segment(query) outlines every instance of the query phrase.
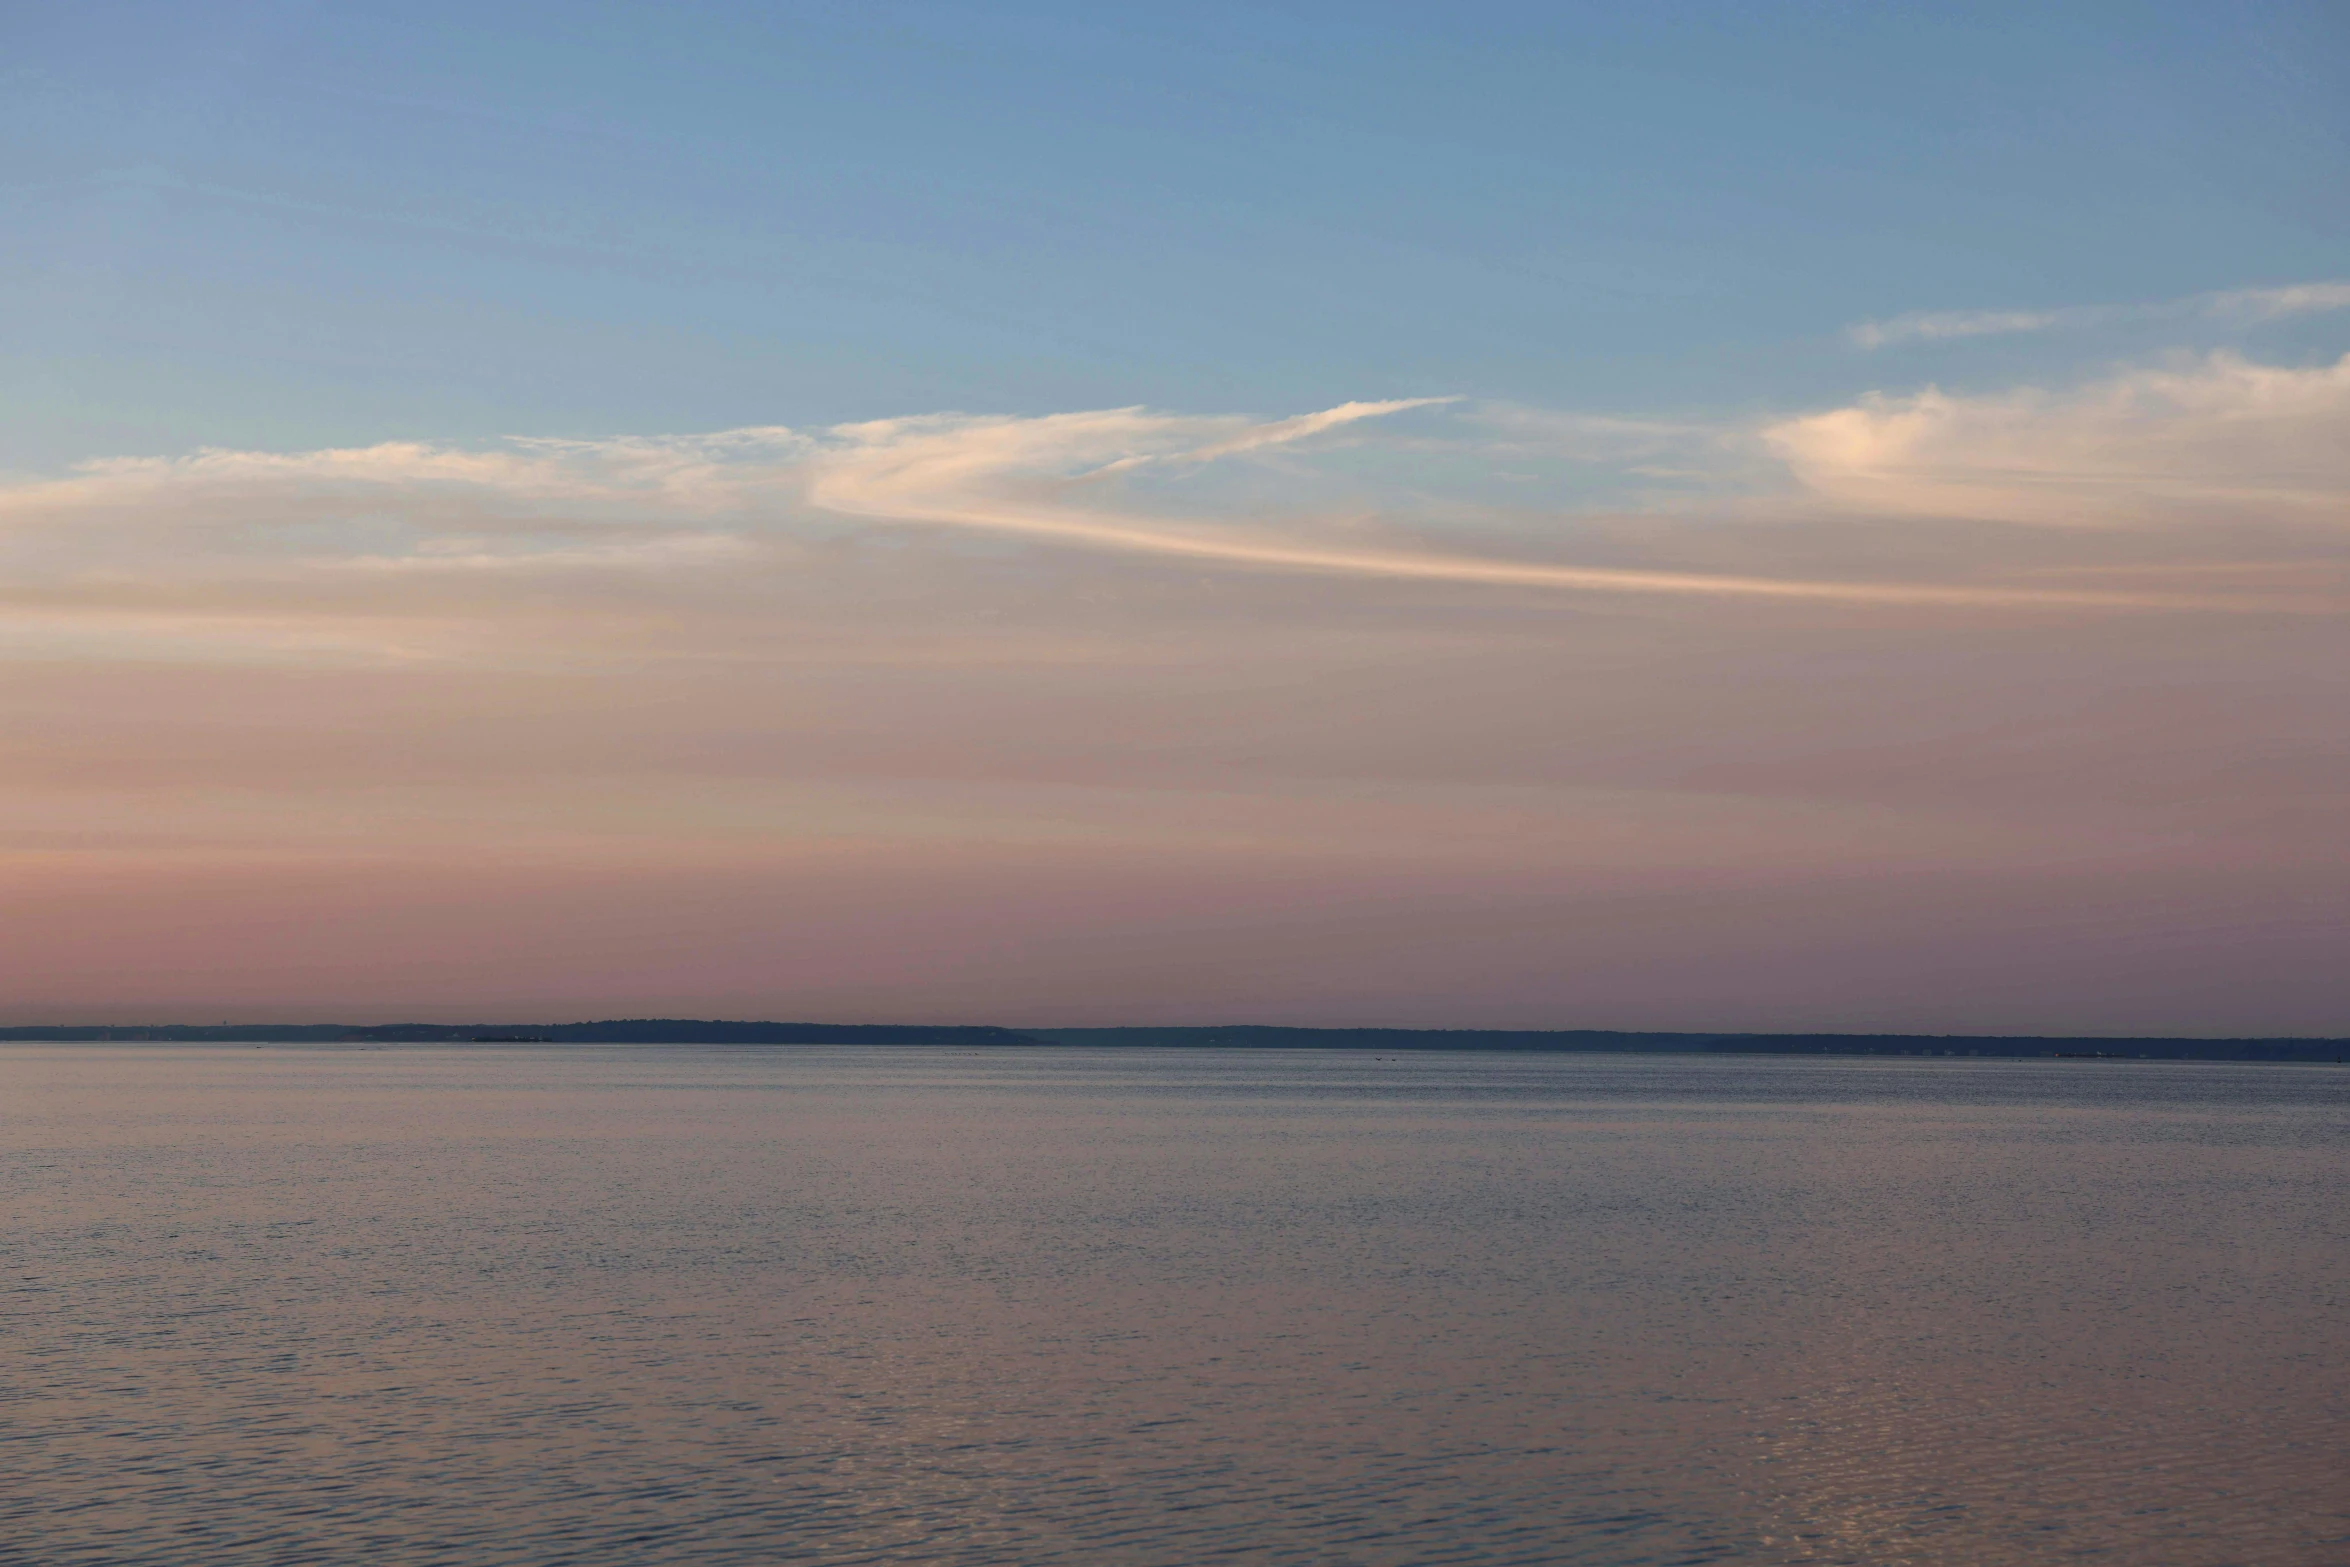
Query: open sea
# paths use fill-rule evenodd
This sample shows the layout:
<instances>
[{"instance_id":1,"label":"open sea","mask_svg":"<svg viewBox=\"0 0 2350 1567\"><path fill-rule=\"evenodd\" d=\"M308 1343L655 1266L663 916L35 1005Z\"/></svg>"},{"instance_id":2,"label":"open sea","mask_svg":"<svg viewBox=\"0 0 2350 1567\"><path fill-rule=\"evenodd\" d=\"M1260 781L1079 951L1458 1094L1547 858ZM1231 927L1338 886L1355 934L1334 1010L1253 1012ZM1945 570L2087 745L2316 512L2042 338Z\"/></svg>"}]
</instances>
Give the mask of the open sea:
<instances>
[{"instance_id":1,"label":"open sea","mask_svg":"<svg viewBox=\"0 0 2350 1567\"><path fill-rule=\"evenodd\" d=\"M0 1561L13 1564L969 1564L1907 1563L2330 1564L2350 1558L2350 1068L2134 1062L1070 1049L0 1046Z\"/></svg>"}]
</instances>

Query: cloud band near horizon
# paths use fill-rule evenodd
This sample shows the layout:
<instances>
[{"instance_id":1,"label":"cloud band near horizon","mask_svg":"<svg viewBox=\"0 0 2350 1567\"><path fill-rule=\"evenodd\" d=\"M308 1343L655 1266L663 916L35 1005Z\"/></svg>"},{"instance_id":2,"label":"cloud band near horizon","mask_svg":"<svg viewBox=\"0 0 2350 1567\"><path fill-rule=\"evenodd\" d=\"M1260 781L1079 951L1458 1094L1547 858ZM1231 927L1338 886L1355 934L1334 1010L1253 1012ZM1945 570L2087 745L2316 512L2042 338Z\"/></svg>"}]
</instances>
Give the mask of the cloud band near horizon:
<instances>
[{"instance_id":1,"label":"cloud band near horizon","mask_svg":"<svg viewBox=\"0 0 2350 1567\"><path fill-rule=\"evenodd\" d=\"M1355 403L1275 421L1117 409L1033 417L938 415L821 429L143 458L0 486L0 932L20 980L0 1011L44 1015L529 1013L1178 1021L1214 1015L1519 1026L2320 1031L2339 989L2350 702L2350 362L2293 368L2219 355L2064 388L1893 395L1734 427L1462 402Z\"/></svg>"},{"instance_id":2,"label":"cloud band near horizon","mask_svg":"<svg viewBox=\"0 0 2350 1567\"><path fill-rule=\"evenodd\" d=\"M58 622L163 616L180 623L396 607L400 578L602 579L739 571L747 558L853 526L953 530L1213 568L1537 591L1994 611L2326 612L2340 607L2333 574L2350 490L2350 361L2297 369L2219 355L2072 388L1962 397L1930 390L1742 427L1671 427L1526 414L1444 398L1362 402L1274 422L1124 409L1031 417L938 415L800 431L760 426L700 436L518 441L482 450L403 443L295 454L220 451L89 464L65 478L0 486L0 585L19 615ZM1658 441L1674 446L1676 486L1648 481ZM1593 430L1627 444L1619 455L1593 449ZM1779 542L1788 563L1757 571Z\"/></svg>"}]
</instances>

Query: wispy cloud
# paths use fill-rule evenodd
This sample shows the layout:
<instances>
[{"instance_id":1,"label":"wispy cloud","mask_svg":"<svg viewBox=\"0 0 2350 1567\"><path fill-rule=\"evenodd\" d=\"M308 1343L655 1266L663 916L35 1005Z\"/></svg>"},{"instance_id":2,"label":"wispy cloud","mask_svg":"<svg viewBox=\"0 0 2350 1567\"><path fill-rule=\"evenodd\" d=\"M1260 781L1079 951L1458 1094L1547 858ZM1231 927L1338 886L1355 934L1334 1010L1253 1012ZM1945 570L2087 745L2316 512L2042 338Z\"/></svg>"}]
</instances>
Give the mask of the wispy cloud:
<instances>
[{"instance_id":1,"label":"wispy cloud","mask_svg":"<svg viewBox=\"0 0 2350 1567\"><path fill-rule=\"evenodd\" d=\"M855 427L852 445L827 451L812 464L808 498L824 510L880 521L940 525L1252 569L1572 592L1805 600L1892 605L2178 607L2176 596L1880 580L1828 580L1731 573L1650 570L1485 558L1433 551L1332 545L1221 519L1172 519L1109 505L1096 482L1149 461L1202 461L1302 438L1339 422L1321 414L1233 431L1133 410L1050 419L898 422ZM1353 405L1338 411L1353 419L1421 404ZM1189 448L1173 444L1188 430L1201 441ZM1155 448L1143 454L1119 454L1137 444Z\"/></svg>"},{"instance_id":2,"label":"wispy cloud","mask_svg":"<svg viewBox=\"0 0 2350 1567\"><path fill-rule=\"evenodd\" d=\"M2350 281L2327 281L2277 287L2225 291L2201 297L2202 313L2218 316L2233 315L2255 320L2271 320L2307 313L2317 313L2350 308Z\"/></svg>"},{"instance_id":3,"label":"wispy cloud","mask_svg":"<svg viewBox=\"0 0 2350 1567\"><path fill-rule=\"evenodd\" d=\"M1916 312L1880 321L1862 322L1847 329L1847 336L1859 347L1870 350L1915 343L1928 343L1973 337L2088 328L2126 323L2197 318L2255 323L2350 308L2350 281L2323 281L2281 286L2220 291L2152 304L2078 306L2036 310L2010 309Z\"/></svg>"},{"instance_id":4,"label":"wispy cloud","mask_svg":"<svg viewBox=\"0 0 2350 1567\"><path fill-rule=\"evenodd\" d=\"M1911 313L1884 321L1861 323L1848 329L1848 335L1863 348L1873 349L1906 342L1927 342L1978 336L2023 333L2045 330L2095 312L2067 311L1978 310Z\"/></svg>"},{"instance_id":5,"label":"wispy cloud","mask_svg":"<svg viewBox=\"0 0 2350 1567\"><path fill-rule=\"evenodd\" d=\"M2350 510L2350 363L2295 369L2218 356L2079 387L1963 397L1927 390L1756 425L1666 423L1433 399L1357 402L1275 420L1126 408L1031 416L937 414L805 431L763 426L705 434L515 441L473 450L406 442L298 453L219 451L95 463L62 477L0 486L0 603L20 618L11 647L106 645L191 658L211 626L222 657L279 660L310 646L409 659L528 636L591 658L628 624L705 649L822 621L830 638L873 634L842 609L860 594L948 596L954 578L1028 545L1040 571L1146 581L1172 563L1246 577L1513 590L1521 594L2057 614L2118 610L2281 611L2330 603L2321 573L2295 586L2246 565L2234 543L2250 527L2338 539ZM1530 452L1563 455L1577 472L1548 490L1544 471L1502 503L1480 488L1485 470L1523 464ZM2080 535L2160 525L2163 551L2020 542L2017 523ZM1643 477L1666 467L1695 478L1662 500L1643 498ZM1576 476L1588 467L1624 475L1599 505Z\"/></svg>"},{"instance_id":6,"label":"wispy cloud","mask_svg":"<svg viewBox=\"0 0 2350 1567\"><path fill-rule=\"evenodd\" d=\"M2336 536L2350 529L2350 357L2315 368L2268 366L2223 353L2200 361L2133 372L2066 392L2032 389L1964 398L1931 389L1902 397L1873 396L1848 407L1769 425L1762 434L1809 495L1821 503L1883 517L1923 517L2078 527L2108 527L2156 522L2218 533L2253 525L2315 528Z\"/></svg>"}]
</instances>

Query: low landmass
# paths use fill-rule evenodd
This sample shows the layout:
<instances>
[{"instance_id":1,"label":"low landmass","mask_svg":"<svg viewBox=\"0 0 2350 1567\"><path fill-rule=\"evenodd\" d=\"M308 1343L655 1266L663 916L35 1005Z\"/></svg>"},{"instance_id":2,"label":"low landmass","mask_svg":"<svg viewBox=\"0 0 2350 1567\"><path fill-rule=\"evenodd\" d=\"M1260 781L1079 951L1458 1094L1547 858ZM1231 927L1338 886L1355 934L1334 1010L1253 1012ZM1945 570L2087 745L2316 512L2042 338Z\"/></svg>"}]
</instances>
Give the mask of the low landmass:
<instances>
[{"instance_id":1,"label":"low landmass","mask_svg":"<svg viewBox=\"0 0 2350 1567\"><path fill-rule=\"evenodd\" d=\"M0 1041L346 1044L492 1044L913 1045L983 1047L1153 1047L1407 1051L1591 1052L2341 1062L2350 1058L2350 1038L2169 1038L1864 1034L1803 1034L1295 1027L1271 1025L1017 1029L983 1025L882 1025L674 1019L636 1019L546 1024L275 1024L35 1025L0 1028Z\"/></svg>"},{"instance_id":2,"label":"low landmass","mask_svg":"<svg viewBox=\"0 0 2350 1567\"><path fill-rule=\"evenodd\" d=\"M0 1041L292 1043L654 1043L709 1044L1035 1045L1049 1043L1036 1035L999 1027L972 1025L867 1025L671 1019L640 1019L550 1024L284 1024L31 1026L0 1028Z\"/></svg>"}]
</instances>

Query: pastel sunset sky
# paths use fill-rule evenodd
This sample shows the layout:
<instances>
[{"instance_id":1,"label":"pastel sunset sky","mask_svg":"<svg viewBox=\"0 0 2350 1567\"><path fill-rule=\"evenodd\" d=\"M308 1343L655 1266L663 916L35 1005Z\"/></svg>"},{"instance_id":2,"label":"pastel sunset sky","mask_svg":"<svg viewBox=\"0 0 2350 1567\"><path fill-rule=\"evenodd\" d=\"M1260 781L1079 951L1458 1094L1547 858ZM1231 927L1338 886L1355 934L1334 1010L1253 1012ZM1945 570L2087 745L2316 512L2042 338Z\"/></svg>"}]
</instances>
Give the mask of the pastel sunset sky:
<instances>
[{"instance_id":1,"label":"pastel sunset sky","mask_svg":"<svg viewBox=\"0 0 2350 1567\"><path fill-rule=\"evenodd\" d=\"M706 1016L1053 1024L1185 1022L2210 1034L2350 1034L2350 13L2337 4L979 5L99 4L0 13L0 1022Z\"/></svg>"}]
</instances>

